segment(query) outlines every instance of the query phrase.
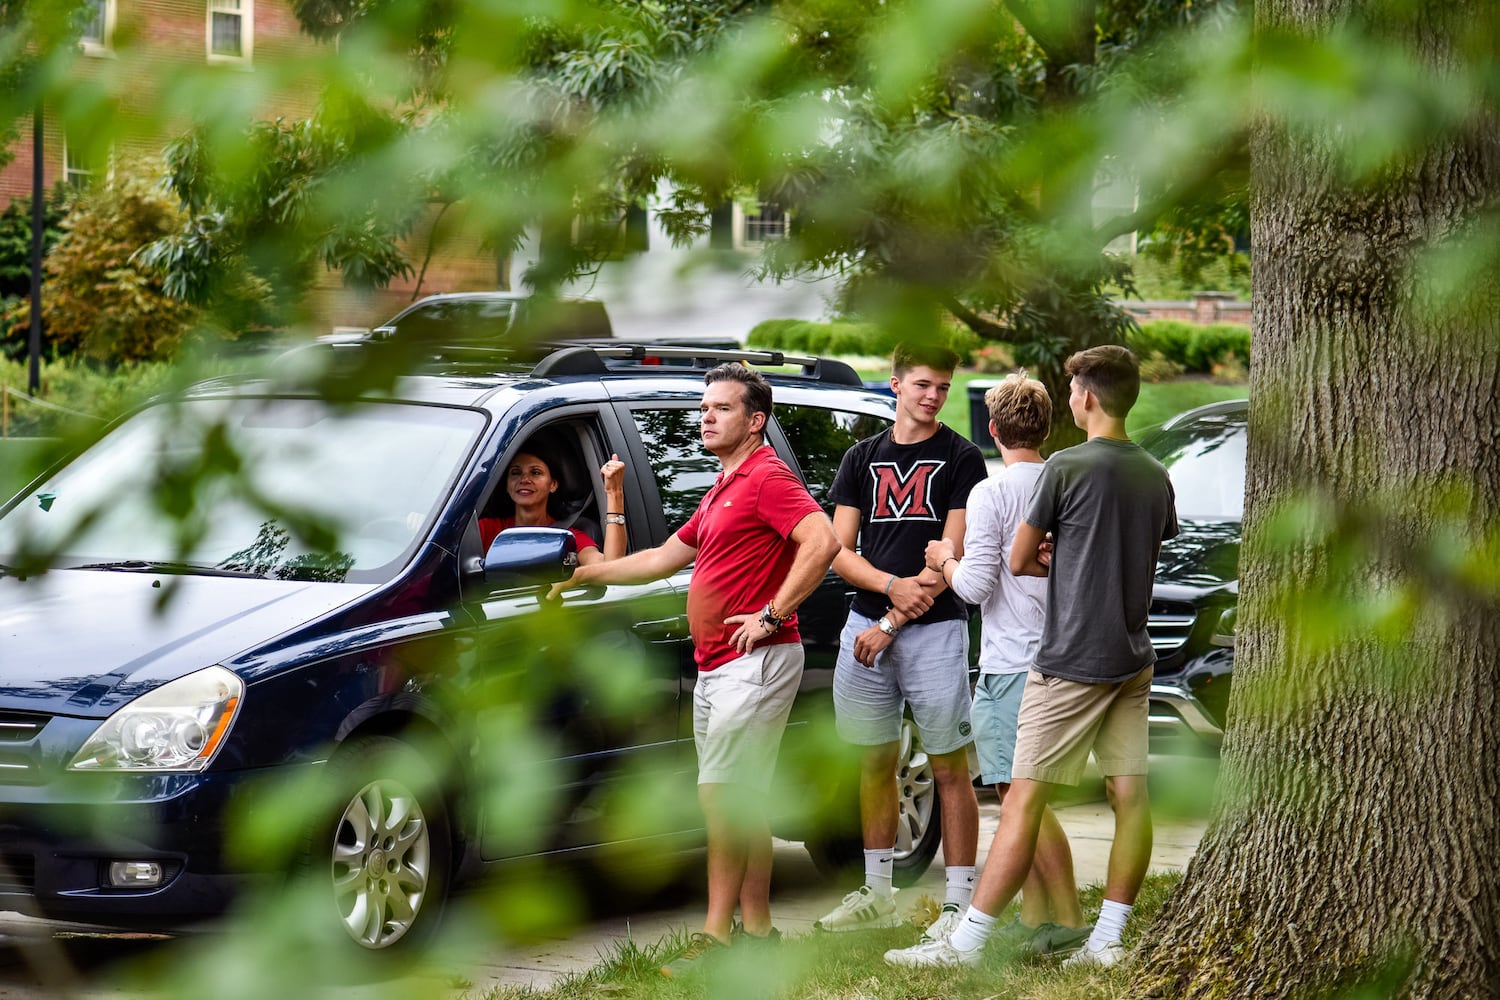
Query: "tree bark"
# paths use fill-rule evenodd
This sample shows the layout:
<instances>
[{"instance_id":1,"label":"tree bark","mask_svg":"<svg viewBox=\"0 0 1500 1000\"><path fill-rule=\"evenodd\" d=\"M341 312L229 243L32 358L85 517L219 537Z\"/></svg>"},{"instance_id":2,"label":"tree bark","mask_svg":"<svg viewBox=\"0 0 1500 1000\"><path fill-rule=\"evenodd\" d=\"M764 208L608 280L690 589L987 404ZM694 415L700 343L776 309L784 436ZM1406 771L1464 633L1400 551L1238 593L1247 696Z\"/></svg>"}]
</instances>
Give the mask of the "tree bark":
<instances>
[{"instance_id":1,"label":"tree bark","mask_svg":"<svg viewBox=\"0 0 1500 1000\"><path fill-rule=\"evenodd\" d=\"M1497 746L1500 634L1495 563L1500 483L1500 307L1493 268L1487 281L1445 297L1421 279L1425 251L1448 242L1495 255L1500 158L1494 107L1483 107L1367 184L1347 181L1347 134L1262 121L1253 136L1252 225L1256 277L1246 514L1234 686L1215 813L1186 876L1147 935L1129 995L1167 997L1500 996L1500 866L1495 865L1500 774ZM1373 27L1384 41L1400 40L1435 74L1454 68L1461 28L1490 16L1490 4L1467 3L1405 7L1405 21ZM1256 30L1322 35L1366 10L1348 2L1257 0Z\"/></svg>"}]
</instances>

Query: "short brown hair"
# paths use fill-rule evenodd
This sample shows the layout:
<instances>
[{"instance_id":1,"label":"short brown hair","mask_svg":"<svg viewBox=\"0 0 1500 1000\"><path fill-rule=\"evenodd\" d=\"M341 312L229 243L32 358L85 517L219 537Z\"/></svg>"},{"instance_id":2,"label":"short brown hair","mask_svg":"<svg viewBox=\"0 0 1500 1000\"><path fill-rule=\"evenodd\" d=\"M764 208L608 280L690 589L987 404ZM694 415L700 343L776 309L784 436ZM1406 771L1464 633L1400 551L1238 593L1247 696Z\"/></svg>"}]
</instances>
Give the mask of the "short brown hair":
<instances>
[{"instance_id":1,"label":"short brown hair","mask_svg":"<svg viewBox=\"0 0 1500 1000\"><path fill-rule=\"evenodd\" d=\"M1069 357L1065 364L1065 373L1097 397L1103 410L1108 416L1118 419L1124 418L1136 402L1140 388L1139 365L1135 355L1125 347L1114 345L1101 345L1078 352Z\"/></svg>"},{"instance_id":2,"label":"short brown hair","mask_svg":"<svg viewBox=\"0 0 1500 1000\"><path fill-rule=\"evenodd\" d=\"M987 390L984 399L998 439L1003 447L1015 449L1035 449L1045 440L1050 429L1052 408L1050 396L1042 382L1027 377L1024 369L1008 375L1001 383Z\"/></svg>"},{"instance_id":3,"label":"short brown hair","mask_svg":"<svg viewBox=\"0 0 1500 1000\"><path fill-rule=\"evenodd\" d=\"M955 371L961 360L958 354L945 346L933 344L914 344L898 343L894 349L892 359L892 373L897 379L902 378L913 368L923 366L939 371L951 373Z\"/></svg>"},{"instance_id":4,"label":"short brown hair","mask_svg":"<svg viewBox=\"0 0 1500 1000\"><path fill-rule=\"evenodd\" d=\"M744 400L748 413L761 412L765 414L769 423L772 413L772 390L768 381L758 372L738 362L727 362L710 369L704 376L705 385L710 385L722 381L733 381L741 384L744 390Z\"/></svg>"}]
</instances>

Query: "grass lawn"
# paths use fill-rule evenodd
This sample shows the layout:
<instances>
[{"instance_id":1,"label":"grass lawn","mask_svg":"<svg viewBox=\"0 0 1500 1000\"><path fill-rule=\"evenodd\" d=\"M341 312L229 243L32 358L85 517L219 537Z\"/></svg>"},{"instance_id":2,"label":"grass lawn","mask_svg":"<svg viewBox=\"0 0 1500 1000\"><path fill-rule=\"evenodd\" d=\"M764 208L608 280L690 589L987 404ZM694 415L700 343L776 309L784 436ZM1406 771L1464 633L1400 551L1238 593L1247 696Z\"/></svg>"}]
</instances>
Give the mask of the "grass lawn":
<instances>
[{"instance_id":1,"label":"grass lawn","mask_svg":"<svg viewBox=\"0 0 1500 1000\"><path fill-rule=\"evenodd\" d=\"M484 994L487 1000L578 1000L602 996L648 1000L709 997L719 1000L779 998L810 998L814 1000L863 1000L867 998L973 998L1024 997L1028 1000L1080 1000L1123 996L1129 969L1061 970L1058 958L1025 960L990 950L977 968L960 970L910 970L887 965L882 958L886 949L913 944L919 936L915 926L891 930L834 935L811 933L788 939L773 951L749 948L729 950L717 967L686 981L665 979L657 970L680 943L623 941L592 970L566 979L551 989L503 988ZM1124 934L1127 947L1135 942L1181 877L1181 873L1149 875ZM1096 914L1102 898L1102 885L1092 885L1080 893L1085 916ZM1014 916L1014 908L1001 915L1002 925Z\"/></svg>"},{"instance_id":2,"label":"grass lawn","mask_svg":"<svg viewBox=\"0 0 1500 1000\"><path fill-rule=\"evenodd\" d=\"M1216 401L1248 398L1248 386L1244 383L1220 383L1198 378L1184 378L1168 382L1143 382L1139 399L1127 419L1127 431L1135 435L1188 409ZM955 372L951 394L939 418L968 438L970 430L968 385L975 380L994 381L1004 377L965 371ZM889 377L889 369L876 369L860 367L858 371L862 380L881 380Z\"/></svg>"}]
</instances>

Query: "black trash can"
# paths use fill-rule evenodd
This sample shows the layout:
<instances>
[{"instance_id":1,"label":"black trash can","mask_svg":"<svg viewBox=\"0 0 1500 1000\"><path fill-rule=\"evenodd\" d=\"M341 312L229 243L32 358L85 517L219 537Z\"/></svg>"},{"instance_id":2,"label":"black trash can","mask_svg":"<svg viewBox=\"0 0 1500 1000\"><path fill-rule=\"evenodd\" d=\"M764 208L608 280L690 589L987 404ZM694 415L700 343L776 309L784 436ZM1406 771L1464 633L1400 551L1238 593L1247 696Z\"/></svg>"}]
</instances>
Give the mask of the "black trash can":
<instances>
[{"instance_id":1,"label":"black trash can","mask_svg":"<svg viewBox=\"0 0 1500 1000\"><path fill-rule=\"evenodd\" d=\"M984 399L986 391L1000 383L1001 379L974 379L967 383L970 424L970 439L989 457L997 456L999 453L988 430L989 420L989 413Z\"/></svg>"}]
</instances>

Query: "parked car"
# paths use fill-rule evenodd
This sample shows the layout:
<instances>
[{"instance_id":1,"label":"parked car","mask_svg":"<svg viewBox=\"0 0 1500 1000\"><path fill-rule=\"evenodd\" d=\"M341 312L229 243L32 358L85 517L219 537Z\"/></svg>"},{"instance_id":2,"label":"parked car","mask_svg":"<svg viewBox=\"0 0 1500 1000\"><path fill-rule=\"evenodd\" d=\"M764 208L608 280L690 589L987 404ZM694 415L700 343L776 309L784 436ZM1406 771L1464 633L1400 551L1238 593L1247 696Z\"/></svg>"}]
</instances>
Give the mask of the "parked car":
<instances>
[{"instance_id":1,"label":"parked car","mask_svg":"<svg viewBox=\"0 0 1500 1000\"><path fill-rule=\"evenodd\" d=\"M1148 627L1158 658L1149 698L1153 750L1216 753L1222 741L1233 666L1248 408L1246 399L1215 403L1187 411L1141 438L1141 445L1167 466L1175 490L1180 536L1162 545Z\"/></svg>"},{"instance_id":2,"label":"parked car","mask_svg":"<svg viewBox=\"0 0 1500 1000\"><path fill-rule=\"evenodd\" d=\"M541 298L524 292L486 291L429 295L417 301L371 331L377 335L401 335L437 344L490 343L519 335L536 340L606 340L614 336L607 309L601 301L584 298Z\"/></svg>"},{"instance_id":3,"label":"parked car","mask_svg":"<svg viewBox=\"0 0 1500 1000\"><path fill-rule=\"evenodd\" d=\"M625 458L629 549L652 547L685 521L718 470L698 435L701 370L633 364L640 350L573 347L514 371L465 351L399 379L391 391L353 406L264 382L213 381L129 415L94 445L0 507L0 907L99 924L169 926L224 909L245 886L284 878L225 851L234 818L265 779L323 773L338 791L332 809L307 832L306 862L320 877L328 914L357 946L379 952L424 939L439 916L450 884L518 859L570 855L619 842L668 847L698 839L696 809L637 808L617 824L609 808L630 786L611 783L645 761L664 771L693 802L692 663L684 603L692 568L660 583L584 590L544 613L540 594L569 573L577 544L563 527L505 531L483 551L477 519L498 509L509 459L540 433L551 439L566 524L601 524L604 498L596 469L612 452ZM801 374L773 374L775 414L767 439L823 503L845 448L893 421L894 400L866 390L841 362L738 351L735 358L801 365ZM541 657L525 687L542 691L537 726L554 748L545 763L563 791L555 815L518 824L485 793L496 772L471 709L526 652ZM811 766L807 747L826 746L832 673L850 588L833 573L799 611L807 658L803 687L782 754L785 767ZM785 786L801 790L777 834L799 840L828 868L860 856L853 770L794 775ZM940 834L934 784L919 742L903 743L899 880L913 881L930 863ZM601 656L647 664L633 700L591 684L576 661L577 642ZM38 544L57 553L50 570L21 572ZM164 519L151 499L164 490L180 501L181 520ZM223 475L195 485L185 471L201 461ZM378 348L324 346L331 356ZM808 815L840 818L820 827Z\"/></svg>"}]
</instances>

